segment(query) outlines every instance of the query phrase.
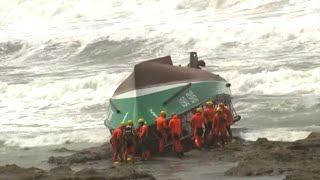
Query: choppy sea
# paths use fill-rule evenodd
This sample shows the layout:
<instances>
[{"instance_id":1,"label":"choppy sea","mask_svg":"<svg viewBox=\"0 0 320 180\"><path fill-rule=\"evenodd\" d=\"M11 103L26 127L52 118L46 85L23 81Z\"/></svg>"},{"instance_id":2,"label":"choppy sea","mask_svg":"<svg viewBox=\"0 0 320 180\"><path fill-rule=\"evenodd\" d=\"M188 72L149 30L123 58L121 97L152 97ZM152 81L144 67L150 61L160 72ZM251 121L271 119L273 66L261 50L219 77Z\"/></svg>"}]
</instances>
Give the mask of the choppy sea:
<instances>
[{"instance_id":1,"label":"choppy sea","mask_svg":"<svg viewBox=\"0 0 320 180\"><path fill-rule=\"evenodd\" d=\"M29 148L49 149L49 147L76 144L85 147L106 142L110 135L103 122L107 115L108 100L116 88L131 72L135 63L170 54L175 64L187 65L188 61L188 52L197 50L199 58L206 61L206 70L220 75L232 84L231 89L235 108L242 118L234 127L241 129L239 135L248 140L254 140L261 136L271 140L290 141L304 138L312 131L320 131L320 1L316 0L173 0L137 0L133 1L113 0L67 0L44 1L40 0L0 0L0 144L1 164L7 164L10 152L20 153ZM13 154L9 161L15 162Z\"/></svg>"}]
</instances>

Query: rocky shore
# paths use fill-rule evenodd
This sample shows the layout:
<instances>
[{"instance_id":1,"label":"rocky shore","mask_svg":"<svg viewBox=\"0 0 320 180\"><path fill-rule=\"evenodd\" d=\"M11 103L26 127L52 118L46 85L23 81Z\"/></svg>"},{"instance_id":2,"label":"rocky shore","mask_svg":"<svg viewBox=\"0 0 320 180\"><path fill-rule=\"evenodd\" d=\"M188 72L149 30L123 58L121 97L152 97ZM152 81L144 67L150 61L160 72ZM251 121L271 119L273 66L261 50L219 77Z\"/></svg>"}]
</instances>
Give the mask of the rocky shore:
<instances>
[{"instance_id":1,"label":"rocky shore","mask_svg":"<svg viewBox=\"0 0 320 180\"><path fill-rule=\"evenodd\" d=\"M209 173L214 168L212 163L220 163L222 162L235 164L224 172L224 175L228 177L233 176L242 177L253 176L257 177L264 176L272 176L283 175L284 179L289 180L295 180L320 179L320 133L311 133L306 139L293 142L281 142L269 141L265 138L261 138L256 141L247 141L237 138L222 151L218 148L209 148L201 151L197 150L192 150L185 153L185 157L181 159L173 157L170 153L164 157L154 157L151 161L142 163L138 162L135 164L127 164L123 163L115 164L111 162L112 153L112 149L110 145L106 144L102 146L90 148L75 152L69 156L50 157L48 163L57 166L47 171L36 168L21 168L15 165L0 166L0 179L26 180L33 179L41 180L47 179L51 180L70 179L102 179L156 179L156 177L160 177L159 172L159 168L180 168L176 171L181 173L175 178L184 179L180 175L190 172L196 166L202 166L207 168L201 168L202 173ZM165 178L169 174L163 173L161 177ZM56 151L70 151L64 148ZM181 168L180 164L185 165ZM200 173L196 171L194 174Z\"/></svg>"}]
</instances>

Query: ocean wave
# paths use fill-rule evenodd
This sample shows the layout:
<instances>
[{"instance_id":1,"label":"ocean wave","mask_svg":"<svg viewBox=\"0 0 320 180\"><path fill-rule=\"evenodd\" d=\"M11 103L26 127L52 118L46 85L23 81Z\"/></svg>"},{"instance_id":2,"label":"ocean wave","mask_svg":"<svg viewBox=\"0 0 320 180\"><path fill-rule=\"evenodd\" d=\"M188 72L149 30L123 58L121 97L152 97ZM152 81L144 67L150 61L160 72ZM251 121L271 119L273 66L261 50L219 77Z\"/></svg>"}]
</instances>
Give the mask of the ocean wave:
<instances>
[{"instance_id":1,"label":"ocean wave","mask_svg":"<svg viewBox=\"0 0 320 180\"><path fill-rule=\"evenodd\" d=\"M38 100L67 102L72 104L76 102L88 100L103 102L113 94L113 92L120 82L125 79L129 72L116 73L110 74L106 72L101 72L100 74L93 76L86 77L82 78L58 80L53 82L49 79L37 79L27 84L8 84L5 82L0 82L0 91L2 94L0 95L2 102L8 102L18 100L21 102L33 102Z\"/></svg>"},{"instance_id":2,"label":"ocean wave","mask_svg":"<svg viewBox=\"0 0 320 180\"><path fill-rule=\"evenodd\" d=\"M302 139L304 139L311 133L310 131L294 130L286 128L271 128L269 129L265 129L253 130L246 132L240 132L240 137L244 138L246 140L255 141L259 138L267 138L268 140L275 141L288 141L290 142Z\"/></svg>"},{"instance_id":3,"label":"ocean wave","mask_svg":"<svg viewBox=\"0 0 320 180\"><path fill-rule=\"evenodd\" d=\"M318 10L319 0L224 0L165 0L161 1L155 0L124 1L116 0L105 1L101 0L71 0L41 1L13 0L0 4L0 65L0 110L1 124L7 128L4 133L18 132L4 140L7 146L38 146L64 143L68 140L74 142L83 142L87 141L102 142L103 132L95 134L94 127L103 126L103 119L106 112L104 107L116 88L129 74L134 64L145 60L171 54L174 63L187 64L188 51L197 51L201 59L215 59L206 63L213 66L213 72L217 72L232 84L231 89L233 94L241 99L235 99L235 105L245 119L239 123L245 125L259 126L265 122L257 122L253 117L262 115L272 120L266 126L276 122L286 127L290 119L297 117L293 112L301 113L301 117L305 111L315 113L307 121L294 122L302 127L314 124L319 107L319 54L320 31ZM284 140L300 137L310 130L304 129L301 133L296 131ZM260 136L259 131L243 134L249 139ZM262 135L277 139L275 135L270 135L272 130L266 130ZM76 129L80 127L92 127L91 131ZM44 133L36 137L35 129ZM288 131L280 129L280 137ZM258 98L251 101L251 97ZM61 132L67 129L72 131ZM245 121L250 116L251 120Z\"/></svg>"},{"instance_id":4,"label":"ocean wave","mask_svg":"<svg viewBox=\"0 0 320 180\"><path fill-rule=\"evenodd\" d=\"M0 57L2 56L9 55L22 49L22 48L24 44L20 42L13 42L15 41L11 42L10 41L8 42L1 42L0 45Z\"/></svg>"},{"instance_id":5,"label":"ocean wave","mask_svg":"<svg viewBox=\"0 0 320 180\"><path fill-rule=\"evenodd\" d=\"M223 72L222 76L231 81L232 87L232 92L236 95L285 95L302 94L306 94L319 95L320 82L320 78L319 76L320 72L320 68L315 68L307 70L295 70L284 68L280 68L272 71L266 70L254 73L242 73L236 70L232 71Z\"/></svg>"},{"instance_id":6,"label":"ocean wave","mask_svg":"<svg viewBox=\"0 0 320 180\"><path fill-rule=\"evenodd\" d=\"M100 143L107 142L110 135L111 134L107 131L108 130L104 128L102 129L93 129L81 130L69 132L54 132L43 134L37 134L37 136L31 136L27 137L22 135L24 134L19 134L14 136L0 137L1 138L0 142L3 141L3 146L14 146L22 148L29 147L34 147L54 145L59 145L69 143ZM4 138L6 139L1 139Z\"/></svg>"},{"instance_id":7,"label":"ocean wave","mask_svg":"<svg viewBox=\"0 0 320 180\"><path fill-rule=\"evenodd\" d=\"M0 41L0 65L5 64L9 61L15 59L19 58L25 51L28 47L28 43L26 42L13 40L11 41Z\"/></svg>"},{"instance_id":8,"label":"ocean wave","mask_svg":"<svg viewBox=\"0 0 320 180\"><path fill-rule=\"evenodd\" d=\"M82 65L86 65L86 64L90 63L91 66L93 62L94 65L101 64L106 64L111 65L124 63L124 59L138 57L137 53L140 53L143 48L145 41L146 40L127 40L117 41L109 40L108 37L100 37L99 39L86 45L78 55L74 57L74 61L82 63Z\"/></svg>"},{"instance_id":9,"label":"ocean wave","mask_svg":"<svg viewBox=\"0 0 320 180\"><path fill-rule=\"evenodd\" d=\"M107 2L102 0L96 0L89 3L83 0L73 0L62 4L62 0L45 2L35 1L22 1L14 0L5 4L0 14L0 23L9 26L8 32L15 32L18 28L23 29L22 33L30 32L29 36L36 36L51 37L52 33L56 33L56 36L77 36L80 38L92 36L98 37L109 35L110 39L133 38L149 37L150 40L156 34L160 37L171 34L189 38L196 37L193 33L198 32L196 35L201 37L208 38L213 35L211 43L220 39L223 33L224 39L235 38L238 40L245 35L247 39L253 39L258 35L262 37L271 37L275 34L290 32L299 30L302 25L304 31L308 32L312 26L318 26L315 21L320 17L314 11L318 1L300 1L268 0L264 1L254 0L196 0L158 1L154 0L150 1L145 0L126 3L116 0L111 0ZM309 7L297 17L287 17L285 14L298 13L296 8L303 6ZM277 16L283 16L283 18L276 18L263 13L260 9L266 9L266 13L272 9L278 12ZM241 36L236 34L230 37L230 30L233 32L238 32L242 29L246 30L241 33L249 32ZM288 33L286 37L288 39L299 37L296 33L292 34ZM257 12L246 11L242 12L238 12L238 10L257 9ZM259 34L265 30L270 31L263 34ZM202 10L201 13L193 10L198 9ZM33 10L36 5L37 11ZM284 6L286 10L281 10ZM224 9L219 12L219 8ZM47 22L52 22L50 26ZM150 27L154 31L149 31ZM249 18L257 18L256 20Z\"/></svg>"},{"instance_id":10,"label":"ocean wave","mask_svg":"<svg viewBox=\"0 0 320 180\"><path fill-rule=\"evenodd\" d=\"M0 83L0 114L2 121L0 122L1 126L6 127L6 130L1 131L0 134L6 134L6 131L15 132L17 136L22 134L33 132L37 129L38 132L49 131L56 131L68 129L75 130L78 128L99 127L103 127L103 120L106 114L105 109L107 101L112 95L118 85L130 73L124 72L111 74L104 72L97 75L80 79L67 79L51 82L46 79L39 79L27 84L14 84Z\"/></svg>"}]
</instances>

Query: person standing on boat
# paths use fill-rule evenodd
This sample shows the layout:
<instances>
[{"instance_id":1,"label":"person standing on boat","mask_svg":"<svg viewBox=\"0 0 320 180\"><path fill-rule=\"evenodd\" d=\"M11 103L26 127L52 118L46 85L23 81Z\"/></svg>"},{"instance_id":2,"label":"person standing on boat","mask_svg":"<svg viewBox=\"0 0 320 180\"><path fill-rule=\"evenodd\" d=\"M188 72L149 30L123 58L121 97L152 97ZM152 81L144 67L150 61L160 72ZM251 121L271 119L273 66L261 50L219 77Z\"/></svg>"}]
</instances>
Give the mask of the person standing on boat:
<instances>
[{"instance_id":1,"label":"person standing on boat","mask_svg":"<svg viewBox=\"0 0 320 180\"><path fill-rule=\"evenodd\" d=\"M182 157L183 153L183 148L181 142L181 136L182 132L181 127L181 120L175 113L171 119L170 119L169 123L169 127L171 131L171 136L173 144L174 152L180 157Z\"/></svg>"},{"instance_id":2,"label":"person standing on boat","mask_svg":"<svg viewBox=\"0 0 320 180\"><path fill-rule=\"evenodd\" d=\"M140 139L142 155L141 156L142 160L147 160L151 157L151 153L149 147L149 139L148 141L149 135L149 129L144 120L145 119L140 118L138 121L138 122L140 126L139 135L139 139Z\"/></svg>"},{"instance_id":3,"label":"person standing on boat","mask_svg":"<svg viewBox=\"0 0 320 180\"><path fill-rule=\"evenodd\" d=\"M230 142L232 139L232 135L231 126L233 123L233 118L232 114L228 108L226 107L224 103L220 103L219 106L220 108L221 106L222 110L226 117L226 124L227 122L226 127L228 133L229 139Z\"/></svg>"},{"instance_id":4,"label":"person standing on boat","mask_svg":"<svg viewBox=\"0 0 320 180\"><path fill-rule=\"evenodd\" d=\"M208 101L207 103L206 101L206 109L203 114L204 118L205 117L207 124L206 123L206 128L205 137L208 144L211 144L212 142L212 135L211 131L212 127L213 119L216 113L216 111L214 107L212 106L214 105L212 101Z\"/></svg>"},{"instance_id":5,"label":"person standing on boat","mask_svg":"<svg viewBox=\"0 0 320 180\"><path fill-rule=\"evenodd\" d=\"M124 128L125 128L127 124L126 122L122 122L120 127L116 128L112 134L110 141L110 142L112 145L114 153L113 160L114 162L117 161L117 158L119 154L121 161L123 161L122 150L121 152L123 141L123 134Z\"/></svg>"},{"instance_id":6,"label":"person standing on boat","mask_svg":"<svg viewBox=\"0 0 320 180\"><path fill-rule=\"evenodd\" d=\"M131 160L134 164L135 160L135 156L136 144L137 130L133 125L133 120L129 120L126 127L124 129L125 147L125 151L124 156L126 163L127 161L129 153L131 156Z\"/></svg>"},{"instance_id":7,"label":"person standing on boat","mask_svg":"<svg viewBox=\"0 0 320 180\"><path fill-rule=\"evenodd\" d=\"M223 109L221 107L217 107L216 112L217 110L217 114L215 116L213 121L212 132L214 132L217 137L218 137L221 148L223 149L226 141L226 135L227 119L226 115L223 113Z\"/></svg>"},{"instance_id":8,"label":"person standing on boat","mask_svg":"<svg viewBox=\"0 0 320 180\"><path fill-rule=\"evenodd\" d=\"M166 131L167 130L166 117L167 113L165 111L161 111L160 114L160 115L156 120L156 128L158 133L159 139L160 137L159 142L159 152L161 155L164 151L166 143L167 136Z\"/></svg>"},{"instance_id":9,"label":"person standing on boat","mask_svg":"<svg viewBox=\"0 0 320 180\"><path fill-rule=\"evenodd\" d=\"M196 112L193 116L191 120L191 127L193 128L194 132L194 138L195 144L198 149L202 149L202 143L203 127L205 123L205 119L203 115L202 114L202 109L197 107Z\"/></svg>"}]
</instances>

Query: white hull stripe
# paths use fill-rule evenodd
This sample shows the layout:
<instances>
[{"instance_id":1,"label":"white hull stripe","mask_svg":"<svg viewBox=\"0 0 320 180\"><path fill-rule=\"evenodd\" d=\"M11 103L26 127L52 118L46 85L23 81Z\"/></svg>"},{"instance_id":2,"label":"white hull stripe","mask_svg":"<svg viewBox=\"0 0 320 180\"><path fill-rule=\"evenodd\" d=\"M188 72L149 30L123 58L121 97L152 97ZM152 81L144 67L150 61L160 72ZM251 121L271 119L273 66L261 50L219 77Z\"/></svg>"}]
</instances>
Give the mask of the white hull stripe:
<instances>
[{"instance_id":1,"label":"white hull stripe","mask_svg":"<svg viewBox=\"0 0 320 180\"><path fill-rule=\"evenodd\" d=\"M154 93L159 92L170 89L186 85L190 83L195 84L206 82L225 82L223 81L199 81L195 82L187 82L175 84L159 86L155 87L141 89L129 91L125 93L117 95L111 98L113 99L117 99L130 98L142 96Z\"/></svg>"}]
</instances>

